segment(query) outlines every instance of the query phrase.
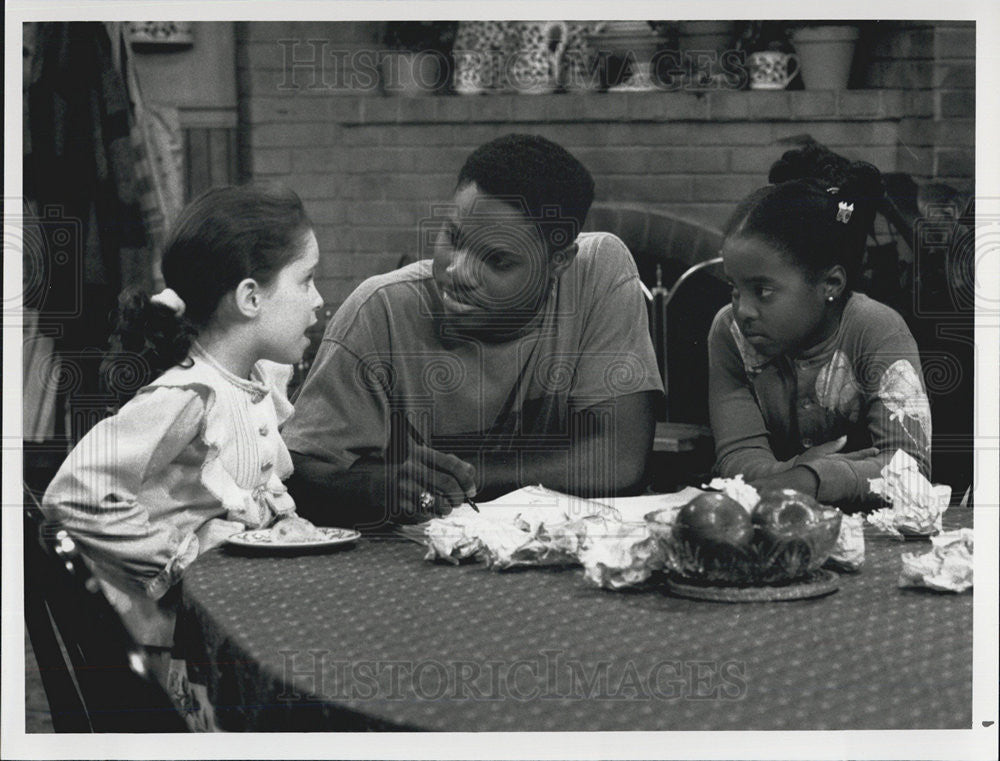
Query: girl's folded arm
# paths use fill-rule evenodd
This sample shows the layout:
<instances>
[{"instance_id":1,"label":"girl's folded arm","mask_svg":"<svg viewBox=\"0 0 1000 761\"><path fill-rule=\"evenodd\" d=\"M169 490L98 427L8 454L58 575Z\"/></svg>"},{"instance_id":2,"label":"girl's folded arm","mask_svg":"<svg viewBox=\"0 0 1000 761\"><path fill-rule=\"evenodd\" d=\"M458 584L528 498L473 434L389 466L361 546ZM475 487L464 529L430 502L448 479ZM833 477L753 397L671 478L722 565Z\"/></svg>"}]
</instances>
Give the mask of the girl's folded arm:
<instances>
[{"instance_id":1,"label":"girl's folded arm","mask_svg":"<svg viewBox=\"0 0 1000 761\"><path fill-rule=\"evenodd\" d=\"M824 458L808 464L820 481L818 498L822 500L863 502L872 499L869 480L880 477L882 469L899 449L904 450L915 459L925 477L930 477L931 436L931 413L923 381L919 354L914 340L908 331L898 331L866 352L859 369L864 395L868 401L866 416L871 445L879 450L879 454L862 459L850 460L837 457Z\"/></svg>"},{"instance_id":2,"label":"girl's folded arm","mask_svg":"<svg viewBox=\"0 0 1000 761\"><path fill-rule=\"evenodd\" d=\"M710 421L715 443L716 457L715 469L721 477L733 477L740 474L748 481L788 471L795 462L778 460L774 455L769 442L768 431L759 407L752 393L740 355L726 328L720 314L713 323L709 337L709 401Z\"/></svg>"},{"instance_id":3,"label":"girl's folded arm","mask_svg":"<svg viewBox=\"0 0 1000 761\"><path fill-rule=\"evenodd\" d=\"M930 478L932 429L931 412L923 377L919 352L915 341L907 329L887 337L866 359L867 365L861 376L870 382L865 390L871 400L867 417L872 443L884 455L886 461L901 448L915 459L925 477Z\"/></svg>"},{"instance_id":4,"label":"girl's folded arm","mask_svg":"<svg viewBox=\"0 0 1000 761\"><path fill-rule=\"evenodd\" d=\"M199 435L205 404L197 391L164 387L136 396L115 415L100 422L76 445L46 491L42 506L47 516L60 522L79 543L84 554L108 572L139 583L150 596L160 597L198 553L198 540L192 531L173 526L164 516L157 515L137 499L144 482L157 477Z\"/></svg>"}]
</instances>

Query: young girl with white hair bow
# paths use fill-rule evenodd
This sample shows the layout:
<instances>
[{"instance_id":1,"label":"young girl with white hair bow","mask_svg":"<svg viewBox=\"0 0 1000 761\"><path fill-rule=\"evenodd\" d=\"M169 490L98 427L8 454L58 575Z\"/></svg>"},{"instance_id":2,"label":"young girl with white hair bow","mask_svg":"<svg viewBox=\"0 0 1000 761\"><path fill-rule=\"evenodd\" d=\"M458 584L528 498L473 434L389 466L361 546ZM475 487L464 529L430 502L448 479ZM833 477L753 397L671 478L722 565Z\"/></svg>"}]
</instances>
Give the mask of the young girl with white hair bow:
<instances>
[{"instance_id":1,"label":"young girl with white hair bow","mask_svg":"<svg viewBox=\"0 0 1000 761\"><path fill-rule=\"evenodd\" d=\"M237 532L279 524L304 523L282 482L292 471L291 459L277 429L293 412L283 390L293 364L300 361L309 342L306 334L323 303L313 279L319 256L315 235L298 196L285 189L248 186L212 189L195 200L181 214L163 255L162 270L168 289L152 297L138 291L122 295L112 351L104 363L108 383L125 402L117 414L98 423L75 447L50 485L43 500L43 511L70 532L139 643L167 648L172 644L174 615L171 589L193 559Z\"/></svg>"}]
</instances>

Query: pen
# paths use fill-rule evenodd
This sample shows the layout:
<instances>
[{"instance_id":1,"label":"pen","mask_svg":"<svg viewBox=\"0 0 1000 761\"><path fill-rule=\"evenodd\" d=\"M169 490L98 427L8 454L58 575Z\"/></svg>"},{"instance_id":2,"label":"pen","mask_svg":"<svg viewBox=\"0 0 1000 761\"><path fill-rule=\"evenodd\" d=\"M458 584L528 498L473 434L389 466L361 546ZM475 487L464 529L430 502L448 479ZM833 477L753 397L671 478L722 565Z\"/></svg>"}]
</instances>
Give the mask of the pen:
<instances>
[{"instance_id":1,"label":"pen","mask_svg":"<svg viewBox=\"0 0 1000 761\"><path fill-rule=\"evenodd\" d=\"M424 439L416 429L408 418L404 417L404 420L409 437L419 446L427 446ZM475 512L479 513L480 511L476 503L470 497L465 497L465 501L470 505Z\"/></svg>"}]
</instances>

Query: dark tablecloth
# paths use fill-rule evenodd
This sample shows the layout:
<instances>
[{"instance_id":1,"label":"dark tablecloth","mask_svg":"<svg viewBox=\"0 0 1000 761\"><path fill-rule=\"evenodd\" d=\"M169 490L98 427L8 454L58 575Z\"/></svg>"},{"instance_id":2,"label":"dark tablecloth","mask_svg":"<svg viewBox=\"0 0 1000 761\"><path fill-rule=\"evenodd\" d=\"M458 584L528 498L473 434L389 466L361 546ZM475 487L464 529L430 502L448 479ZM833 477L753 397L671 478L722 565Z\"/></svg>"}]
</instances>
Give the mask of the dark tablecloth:
<instances>
[{"instance_id":1,"label":"dark tablecloth","mask_svg":"<svg viewBox=\"0 0 1000 761\"><path fill-rule=\"evenodd\" d=\"M219 728L229 730L423 729L445 731L568 730L837 729L968 728L972 724L972 593L957 595L897 587L901 553L929 551L930 543L875 537L866 528L867 562L861 573L842 576L837 593L813 600L735 604L693 601L671 596L660 584L624 593L588 587L580 569L532 569L498 572L477 564L456 567L424 561L422 547L402 538L363 538L355 547L333 553L290 557L253 557L219 549L200 558L186 574L177 640L195 678L208 686ZM972 526L972 509L951 508L944 526Z\"/></svg>"}]
</instances>

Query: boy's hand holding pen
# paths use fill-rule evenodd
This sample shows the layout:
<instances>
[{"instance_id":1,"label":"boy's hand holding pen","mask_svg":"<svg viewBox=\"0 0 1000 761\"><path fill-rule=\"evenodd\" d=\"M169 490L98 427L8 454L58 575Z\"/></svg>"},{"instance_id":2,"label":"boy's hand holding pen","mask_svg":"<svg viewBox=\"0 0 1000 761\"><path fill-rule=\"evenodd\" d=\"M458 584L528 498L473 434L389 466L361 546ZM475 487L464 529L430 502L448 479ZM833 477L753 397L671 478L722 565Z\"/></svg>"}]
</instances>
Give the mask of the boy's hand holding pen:
<instances>
[{"instance_id":1,"label":"boy's hand holding pen","mask_svg":"<svg viewBox=\"0 0 1000 761\"><path fill-rule=\"evenodd\" d=\"M475 467L453 455L444 453L429 447L422 436L408 419L403 417L403 427L407 438L406 447L407 455L403 464L397 472L397 484L401 500L405 501L412 500L421 515L427 517L437 514L445 514L465 501L478 513L478 507L471 498L476 494Z\"/></svg>"}]
</instances>

